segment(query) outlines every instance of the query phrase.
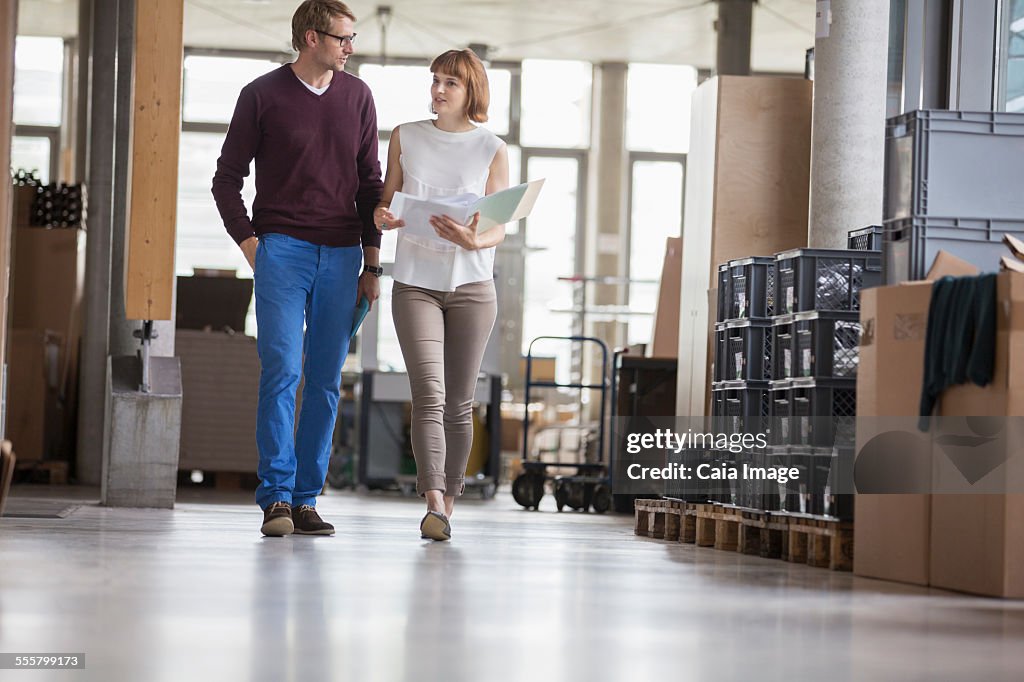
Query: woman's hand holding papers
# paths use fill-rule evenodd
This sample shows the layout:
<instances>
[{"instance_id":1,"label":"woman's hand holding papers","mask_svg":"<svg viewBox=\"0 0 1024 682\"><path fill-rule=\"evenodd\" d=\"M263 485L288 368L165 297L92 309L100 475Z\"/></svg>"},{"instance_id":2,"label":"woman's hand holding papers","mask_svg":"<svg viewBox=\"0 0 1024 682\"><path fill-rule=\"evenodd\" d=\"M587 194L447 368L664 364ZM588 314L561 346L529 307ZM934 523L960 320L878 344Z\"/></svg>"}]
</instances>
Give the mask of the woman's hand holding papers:
<instances>
[{"instance_id":1,"label":"woman's hand holding papers","mask_svg":"<svg viewBox=\"0 0 1024 682\"><path fill-rule=\"evenodd\" d=\"M469 225L461 225L447 215L441 216L432 216L429 221L438 236L455 244L467 250L476 250L482 247L477 230L480 219L480 212L473 214Z\"/></svg>"}]
</instances>

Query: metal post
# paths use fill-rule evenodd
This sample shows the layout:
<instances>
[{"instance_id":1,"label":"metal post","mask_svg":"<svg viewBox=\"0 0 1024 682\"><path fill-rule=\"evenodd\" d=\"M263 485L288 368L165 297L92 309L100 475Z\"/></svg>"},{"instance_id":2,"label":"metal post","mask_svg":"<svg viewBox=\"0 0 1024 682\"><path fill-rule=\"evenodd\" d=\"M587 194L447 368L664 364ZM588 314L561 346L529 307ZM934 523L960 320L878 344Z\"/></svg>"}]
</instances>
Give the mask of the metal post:
<instances>
[{"instance_id":1,"label":"metal post","mask_svg":"<svg viewBox=\"0 0 1024 682\"><path fill-rule=\"evenodd\" d=\"M107 369L109 350L110 291L111 267L111 228L113 197L112 181L116 124L115 114L118 10L118 0L94 0L91 15L91 53L89 73L89 138L86 182L89 190L89 217L84 290L84 317L82 347L80 401L77 450L77 472L80 482L89 485L100 484L104 444L104 431L106 420Z\"/></svg>"}]
</instances>

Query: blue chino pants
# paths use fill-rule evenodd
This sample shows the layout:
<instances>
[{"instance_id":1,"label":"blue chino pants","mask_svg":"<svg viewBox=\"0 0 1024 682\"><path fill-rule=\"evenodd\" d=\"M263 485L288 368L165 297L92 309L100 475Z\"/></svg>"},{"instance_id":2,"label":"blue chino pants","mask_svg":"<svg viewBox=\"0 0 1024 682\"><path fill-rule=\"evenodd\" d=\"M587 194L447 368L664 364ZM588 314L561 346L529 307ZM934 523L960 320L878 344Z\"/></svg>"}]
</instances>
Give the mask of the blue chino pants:
<instances>
[{"instance_id":1,"label":"blue chino pants","mask_svg":"<svg viewBox=\"0 0 1024 682\"><path fill-rule=\"evenodd\" d=\"M256 253L254 278L258 330L257 345L261 366L257 414L256 438L259 456L256 501L263 510L276 501L283 501L295 506L314 505L325 481L340 393L341 371L348 349L362 255L361 247L323 247L274 232L261 236ZM305 381L297 430L295 426L296 390L303 376Z\"/></svg>"}]
</instances>

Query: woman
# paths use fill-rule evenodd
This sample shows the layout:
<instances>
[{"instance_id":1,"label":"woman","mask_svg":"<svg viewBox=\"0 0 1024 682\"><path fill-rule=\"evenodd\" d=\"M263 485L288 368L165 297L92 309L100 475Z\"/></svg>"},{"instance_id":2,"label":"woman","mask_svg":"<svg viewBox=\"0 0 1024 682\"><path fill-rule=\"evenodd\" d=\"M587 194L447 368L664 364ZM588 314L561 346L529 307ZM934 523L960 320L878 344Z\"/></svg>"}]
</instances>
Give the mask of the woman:
<instances>
[{"instance_id":1,"label":"woman","mask_svg":"<svg viewBox=\"0 0 1024 682\"><path fill-rule=\"evenodd\" d=\"M443 541L451 538L450 520L456 498L461 495L473 436L472 403L484 349L494 323L497 309L493 276L494 249L505 237L504 225L478 233L478 213L465 226L444 215L430 217L430 224L440 241L399 232L393 275L394 281L392 308L396 329L409 375L412 397L412 444L417 467L417 492L426 499L427 512L420 524L422 537ZM475 194L490 194L508 188L508 159L506 146L496 135L474 124L486 122L489 99L488 81L482 63L471 50L451 50L437 57L429 67L433 74L431 110L438 118L400 125L391 135L383 197L375 212L375 222L382 230L405 226L388 208L396 190L422 198Z\"/></svg>"}]
</instances>

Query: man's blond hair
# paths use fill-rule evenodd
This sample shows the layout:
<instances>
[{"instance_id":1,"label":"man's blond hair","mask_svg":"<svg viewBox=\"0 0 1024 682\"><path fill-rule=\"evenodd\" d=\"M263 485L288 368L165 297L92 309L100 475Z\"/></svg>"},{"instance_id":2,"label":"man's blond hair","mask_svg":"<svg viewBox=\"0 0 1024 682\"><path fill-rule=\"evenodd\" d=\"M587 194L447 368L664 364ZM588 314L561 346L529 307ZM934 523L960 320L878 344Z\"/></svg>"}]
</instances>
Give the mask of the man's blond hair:
<instances>
[{"instance_id":1,"label":"man's blond hair","mask_svg":"<svg viewBox=\"0 0 1024 682\"><path fill-rule=\"evenodd\" d=\"M299 52L306 44L305 34L310 30L321 32L330 32L332 21L339 18L347 18L353 22L357 21L356 17L346 4L337 0L305 0L296 10L292 18L292 47Z\"/></svg>"}]
</instances>

